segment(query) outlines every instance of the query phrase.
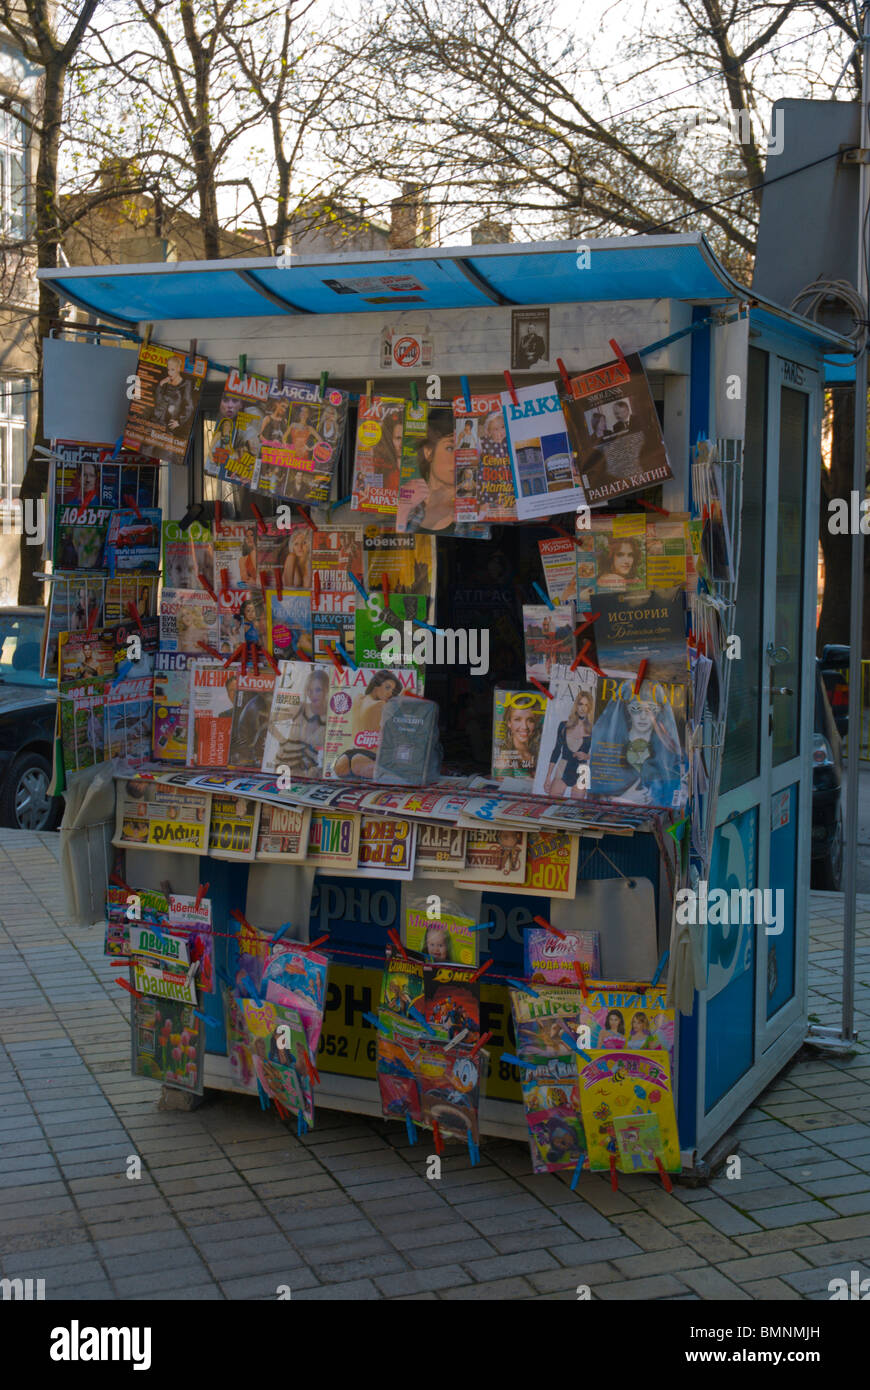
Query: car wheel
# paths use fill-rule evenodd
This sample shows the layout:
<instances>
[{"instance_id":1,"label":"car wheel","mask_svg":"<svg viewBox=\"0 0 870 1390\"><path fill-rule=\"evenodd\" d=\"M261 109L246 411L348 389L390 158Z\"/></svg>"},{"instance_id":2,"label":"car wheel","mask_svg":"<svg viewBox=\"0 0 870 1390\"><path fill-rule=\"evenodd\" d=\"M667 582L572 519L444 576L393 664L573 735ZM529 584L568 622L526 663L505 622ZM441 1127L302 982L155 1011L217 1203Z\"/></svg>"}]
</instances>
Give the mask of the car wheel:
<instances>
[{"instance_id":1,"label":"car wheel","mask_svg":"<svg viewBox=\"0 0 870 1390\"><path fill-rule=\"evenodd\" d=\"M821 890L839 892L842 885L844 843L842 813L842 808L838 807L834 830L827 850L824 856L813 862L813 886Z\"/></svg>"},{"instance_id":2,"label":"car wheel","mask_svg":"<svg viewBox=\"0 0 870 1390\"><path fill-rule=\"evenodd\" d=\"M53 773L49 761L39 753L29 751L19 756L13 764L0 793L0 822L7 827L33 831L48 831L56 828L62 812L61 800L47 795Z\"/></svg>"}]
</instances>

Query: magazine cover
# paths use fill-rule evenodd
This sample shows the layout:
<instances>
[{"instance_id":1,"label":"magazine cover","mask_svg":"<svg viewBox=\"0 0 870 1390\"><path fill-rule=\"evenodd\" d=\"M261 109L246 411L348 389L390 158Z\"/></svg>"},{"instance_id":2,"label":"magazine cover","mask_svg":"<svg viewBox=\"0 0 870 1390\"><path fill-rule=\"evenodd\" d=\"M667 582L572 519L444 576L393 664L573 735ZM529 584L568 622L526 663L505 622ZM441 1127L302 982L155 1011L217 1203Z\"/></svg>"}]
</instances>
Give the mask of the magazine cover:
<instances>
[{"instance_id":1,"label":"magazine cover","mask_svg":"<svg viewBox=\"0 0 870 1390\"><path fill-rule=\"evenodd\" d=\"M197 963L196 985L202 993L213 993L215 989L216 975L214 960L214 939L212 923L212 906L210 898L203 898L198 904L195 896L169 893L167 901L167 919L170 926L187 940L191 963Z\"/></svg>"},{"instance_id":2,"label":"magazine cover","mask_svg":"<svg viewBox=\"0 0 870 1390\"><path fill-rule=\"evenodd\" d=\"M106 626L113 626L131 621L130 604L134 606L140 617L155 616L157 612L157 598L159 577L155 575L138 575L134 574L105 579L104 587L103 621Z\"/></svg>"},{"instance_id":3,"label":"magazine cover","mask_svg":"<svg viewBox=\"0 0 870 1390\"><path fill-rule=\"evenodd\" d=\"M175 1000L144 995L131 1000L131 1068L133 1076L154 1080L166 1085L198 1095L203 1094L203 1072L205 1023L195 1014L195 1007Z\"/></svg>"},{"instance_id":4,"label":"magazine cover","mask_svg":"<svg viewBox=\"0 0 870 1390\"><path fill-rule=\"evenodd\" d=\"M685 587L696 579L696 574L689 531L690 521L688 513L671 513L669 517L651 516L646 519L645 541L646 557L646 579L650 588L657 590Z\"/></svg>"},{"instance_id":5,"label":"magazine cover","mask_svg":"<svg viewBox=\"0 0 870 1390\"><path fill-rule=\"evenodd\" d=\"M516 501L501 400L497 393L471 395L469 412L461 395L453 399L455 459L455 518L458 523L490 522L495 523L516 521Z\"/></svg>"},{"instance_id":6,"label":"magazine cover","mask_svg":"<svg viewBox=\"0 0 870 1390\"><path fill-rule=\"evenodd\" d=\"M415 1035L394 1033L389 1039L379 1030L377 1036L376 1069L384 1116L390 1118L409 1118L415 1123L422 1123L422 1115L418 1077L419 1055L419 1038Z\"/></svg>"},{"instance_id":7,"label":"magazine cover","mask_svg":"<svg viewBox=\"0 0 870 1390\"><path fill-rule=\"evenodd\" d=\"M579 963L584 976L600 980L600 933L596 930L576 930L564 933L563 938L538 926L523 929L524 967L525 978L533 985L538 983L576 987L577 983L574 965Z\"/></svg>"},{"instance_id":8,"label":"magazine cover","mask_svg":"<svg viewBox=\"0 0 870 1390\"><path fill-rule=\"evenodd\" d=\"M312 810L306 862L326 871L333 869L353 869L357 862L360 833L360 815L352 812L337 812Z\"/></svg>"},{"instance_id":9,"label":"magazine cover","mask_svg":"<svg viewBox=\"0 0 870 1390\"><path fill-rule=\"evenodd\" d=\"M586 1140L580 1113L579 1088L576 1064L572 1058L554 1058L522 1071L521 1087L529 1132L533 1172L539 1173L559 1171L565 1169L575 1170L586 1154Z\"/></svg>"},{"instance_id":10,"label":"magazine cover","mask_svg":"<svg viewBox=\"0 0 870 1390\"><path fill-rule=\"evenodd\" d=\"M86 631L59 632L58 637L58 679L60 683L113 677L116 669L116 647L113 629L95 628L90 633Z\"/></svg>"},{"instance_id":11,"label":"magazine cover","mask_svg":"<svg viewBox=\"0 0 870 1390\"><path fill-rule=\"evenodd\" d=\"M315 532L311 541L312 585L312 612L314 651L316 656L325 654L328 648L340 642L351 657L355 658L354 643L354 615L361 596L353 581L363 585L362 529L341 528Z\"/></svg>"},{"instance_id":12,"label":"magazine cover","mask_svg":"<svg viewBox=\"0 0 870 1390\"><path fill-rule=\"evenodd\" d=\"M279 662L293 660L302 652L310 658L313 653L311 594L304 590L284 590L280 600L276 591L271 589L266 592L266 618L267 622L266 639L267 648Z\"/></svg>"},{"instance_id":13,"label":"magazine cover","mask_svg":"<svg viewBox=\"0 0 870 1390\"><path fill-rule=\"evenodd\" d=\"M105 755L107 759L118 758L137 763L150 759L152 752L152 729L154 680L150 675L115 680L107 685L105 699Z\"/></svg>"},{"instance_id":14,"label":"magazine cover","mask_svg":"<svg viewBox=\"0 0 870 1390\"><path fill-rule=\"evenodd\" d=\"M162 963L155 965L134 955L131 960L130 973L130 983L140 993L196 1006L197 1002L196 984L187 972L169 968L168 964Z\"/></svg>"},{"instance_id":15,"label":"magazine cover","mask_svg":"<svg viewBox=\"0 0 870 1390\"><path fill-rule=\"evenodd\" d=\"M398 505L402 461L403 425L406 403L403 399L376 396L360 401L357 422L351 504L351 511L394 516Z\"/></svg>"},{"instance_id":16,"label":"magazine cover","mask_svg":"<svg viewBox=\"0 0 870 1390\"><path fill-rule=\"evenodd\" d=\"M259 454L260 432L267 410L269 379L253 373L241 374L234 366L229 372L223 390L217 422L204 465L204 472L208 475L250 486L256 461Z\"/></svg>"},{"instance_id":17,"label":"magazine cover","mask_svg":"<svg viewBox=\"0 0 870 1390\"><path fill-rule=\"evenodd\" d=\"M377 593L383 598L385 578L390 594L423 595L434 604L436 551L433 537L427 534L399 535L367 527L364 534L364 552L365 586L369 594Z\"/></svg>"},{"instance_id":18,"label":"magazine cover","mask_svg":"<svg viewBox=\"0 0 870 1390\"><path fill-rule=\"evenodd\" d=\"M606 1049L588 1050L589 1061L578 1058L580 1085L580 1107L589 1149L589 1165L592 1170L608 1170L613 1156L620 1171L655 1171L657 1157L665 1170L676 1172L682 1168L668 1054L664 1052L637 1052Z\"/></svg>"},{"instance_id":19,"label":"magazine cover","mask_svg":"<svg viewBox=\"0 0 870 1390\"><path fill-rule=\"evenodd\" d=\"M193 521L186 530L182 530L178 521L164 521L162 529L163 557L163 584L168 589L196 589L200 587L199 574L203 575L214 588L214 550L210 526Z\"/></svg>"},{"instance_id":20,"label":"magazine cover","mask_svg":"<svg viewBox=\"0 0 870 1390\"><path fill-rule=\"evenodd\" d=\"M236 664L227 668L221 663L198 662L191 668L188 725L189 732L188 765L193 768L214 767L222 768L228 766L233 713L240 675L240 666Z\"/></svg>"},{"instance_id":21,"label":"magazine cover","mask_svg":"<svg viewBox=\"0 0 870 1390\"><path fill-rule=\"evenodd\" d=\"M249 860L255 859L257 845L257 834L260 815L261 803L251 798L213 794L212 799L209 838L209 854L215 858Z\"/></svg>"},{"instance_id":22,"label":"magazine cover","mask_svg":"<svg viewBox=\"0 0 870 1390\"><path fill-rule=\"evenodd\" d=\"M256 860L281 860L285 862L302 862L306 857L312 813L311 809L262 803L260 807L260 817L256 853Z\"/></svg>"},{"instance_id":23,"label":"magazine cover","mask_svg":"<svg viewBox=\"0 0 870 1390\"><path fill-rule=\"evenodd\" d=\"M597 513L590 518L590 528L578 534L578 559L588 562L580 588L582 602L588 602L593 593L610 592L643 591L646 587L646 514L607 514Z\"/></svg>"},{"instance_id":24,"label":"magazine cover","mask_svg":"<svg viewBox=\"0 0 870 1390\"><path fill-rule=\"evenodd\" d=\"M597 710L590 740L589 761L589 789L593 794L620 801L678 809L685 804L688 791L688 762L685 750L686 707L687 686L676 682L662 684L644 679L635 695L635 679L607 676L598 680Z\"/></svg>"},{"instance_id":25,"label":"magazine cover","mask_svg":"<svg viewBox=\"0 0 870 1390\"><path fill-rule=\"evenodd\" d=\"M258 528L254 521L230 522L223 521L220 526L215 528L214 545L214 572L220 591L244 589L250 586L260 586L260 567L258 553Z\"/></svg>"},{"instance_id":26,"label":"magazine cover","mask_svg":"<svg viewBox=\"0 0 870 1390\"><path fill-rule=\"evenodd\" d=\"M410 906L405 909L402 937L403 945L432 962L465 966L477 966L479 958L479 935L472 930L475 925L472 919L457 912L447 911L442 900L441 911L436 915L430 916L428 910ZM418 840L421 831L428 827L418 825Z\"/></svg>"},{"instance_id":27,"label":"magazine cover","mask_svg":"<svg viewBox=\"0 0 870 1390\"><path fill-rule=\"evenodd\" d=\"M105 630L110 635L114 648L114 671L116 676L123 672L125 677L140 677L153 675L155 661L159 646L159 618L146 616L139 619L138 623L128 617L125 621ZM129 655L138 650L139 656Z\"/></svg>"},{"instance_id":28,"label":"magazine cover","mask_svg":"<svg viewBox=\"0 0 870 1390\"><path fill-rule=\"evenodd\" d=\"M522 884L525 874L527 834L521 830L491 829L474 827L467 830L466 845L466 867L456 878L457 885L485 883L497 883L501 885Z\"/></svg>"},{"instance_id":29,"label":"magazine cover","mask_svg":"<svg viewBox=\"0 0 870 1390\"><path fill-rule=\"evenodd\" d=\"M203 655L202 643L218 649L219 639L219 607L202 587L191 590L175 590L163 588L160 605L160 645L162 651L185 653L199 657Z\"/></svg>"},{"instance_id":30,"label":"magazine cover","mask_svg":"<svg viewBox=\"0 0 870 1390\"><path fill-rule=\"evenodd\" d=\"M564 399L564 408L586 495L587 505L603 505L613 498L640 491L672 477L657 413L640 357L632 352L621 360L605 363L571 379L572 394Z\"/></svg>"},{"instance_id":31,"label":"magazine cover","mask_svg":"<svg viewBox=\"0 0 870 1390\"><path fill-rule=\"evenodd\" d=\"M470 1133L475 1145L479 1138L478 1115L480 1079L482 1060L480 1053L472 1058L472 1047L461 1042L448 1050L444 1044L425 1037L421 1040L418 1066L423 1124L430 1127L436 1123L442 1134L454 1136L465 1141Z\"/></svg>"},{"instance_id":32,"label":"magazine cover","mask_svg":"<svg viewBox=\"0 0 870 1390\"><path fill-rule=\"evenodd\" d=\"M422 1016L424 1004L424 962L421 956L408 954L404 956L389 944L386 951L384 972L382 978L379 1008L403 1019L413 1018L412 1009Z\"/></svg>"},{"instance_id":33,"label":"magazine cover","mask_svg":"<svg viewBox=\"0 0 870 1390\"><path fill-rule=\"evenodd\" d=\"M330 672L333 668L302 661L297 662L285 661L279 663L279 674L272 687L271 702L263 745L261 771L275 775L284 767L294 777L317 777L322 769Z\"/></svg>"},{"instance_id":34,"label":"magazine cover","mask_svg":"<svg viewBox=\"0 0 870 1390\"><path fill-rule=\"evenodd\" d=\"M688 678L684 593L679 589L615 595L604 593L596 594L595 608L599 612L594 627L599 667L636 675L642 660L647 659L646 678L663 686L675 683L684 686Z\"/></svg>"},{"instance_id":35,"label":"magazine cover","mask_svg":"<svg viewBox=\"0 0 870 1390\"><path fill-rule=\"evenodd\" d=\"M472 1044L478 1040L480 1033L480 984L470 978L475 974L475 967L437 962L425 962L424 967L424 1016L430 1028L440 1040L449 1041L463 1036L466 1041Z\"/></svg>"},{"instance_id":36,"label":"magazine cover","mask_svg":"<svg viewBox=\"0 0 870 1390\"><path fill-rule=\"evenodd\" d=\"M553 604L560 605L575 602L579 599L578 589L577 566L578 548L571 539L556 538L538 541L538 546L548 595Z\"/></svg>"},{"instance_id":37,"label":"magazine cover","mask_svg":"<svg viewBox=\"0 0 870 1390\"><path fill-rule=\"evenodd\" d=\"M515 405L510 392L502 392L500 397L504 412L517 505L517 517L521 520L537 517L549 517L555 513L574 510L587 504L586 498L575 460L555 382L546 382L538 385L517 388Z\"/></svg>"},{"instance_id":38,"label":"magazine cover","mask_svg":"<svg viewBox=\"0 0 870 1390\"><path fill-rule=\"evenodd\" d=\"M324 749L324 776L338 778L373 778L377 753L380 741L381 722L386 702L405 692L416 693L416 672L406 668L384 669L360 667L354 671L349 668L333 669L330 679Z\"/></svg>"},{"instance_id":39,"label":"magazine cover","mask_svg":"<svg viewBox=\"0 0 870 1390\"><path fill-rule=\"evenodd\" d=\"M140 394L130 402L123 441L123 447L151 454L168 462L183 463L208 366L207 359L199 356L191 358L176 350L149 342L140 344L137 374Z\"/></svg>"},{"instance_id":40,"label":"magazine cover","mask_svg":"<svg viewBox=\"0 0 870 1390\"><path fill-rule=\"evenodd\" d=\"M425 533L487 537L491 532L486 524L458 523L456 519L456 482L454 420L452 408L448 402L421 402L418 406L406 405L401 479L395 528L398 533Z\"/></svg>"},{"instance_id":41,"label":"magazine cover","mask_svg":"<svg viewBox=\"0 0 870 1390\"><path fill-rule=\"evenodd\" d=\"M575 1037L580 1021L582 994L579 987L535 986L537 998L524 990L509 988L515 1030L518 1056L523 1059L530 1058L569 1057L574 1055L573 1044L564 1035L566 1030Z\"/></svg>"},{"instance_id":42,"label":"magazine cover","mask_svg":"<svg viewBox=\"0 0 870 1390\"><path fill-rule=\"evenodd\" d=\"M111 508L92 505L88 506L63 505L57 510L53 560L56 572L101 570L104 566L104 554L106 537L113 512Z\"/></svg>"},{"instance_id":43,"label":"magazine cover","mask_svg":"<svg viewBox=\"0 0 870 1390\"><path fill-rule=\"evenodd\" d=\"M582 665L572 672L568 666L553 667L550 688L551 698L546 702L540 739L540 747L533 788L536 795L560 798L584 799L590 785L589 764L592 731L596 714L596 692L599 679L591 668Z\"/></svg>"},{"instance_id":44,"label":"magazine cover","mask_svg":"<svg viewBox=\"0 0 870 1390\"><path fill-rule=\"evenodd\" d=\"M525 648L526 678L549 684L552 669L556 665L570 665L576 654L576 640L573 633L576 622L573 604L551 608L546 605L525 605L521 606Z\"/></svg>"},{"instance_id":45,"label":"magazine cover","mask_svg":"<svg viewBox=\"0 0 870 1390\"><path fill-rule=\"evenodd\" d=\"M171 851L206 853L210 815L210 798L208 794L190 790L182 786L162 784L148 779L134 778L116 782L116 826L112 843L117 847L159 848Z\"/></svg>"},{"instance_id":46,"label":"magazine cover","mask_svg":"<svg viewBox=\"0 0 870 1390\"><path fill-rule=\"evenodd\" d=\"M380 668L394 663L382 654L386 642L388 652L395 650L397 634L401 653L413 652L415 635L426 630L414 625L413 621L426 622L428 601L424 595L406 595L391 592L388 606L380 609L379 615L375 618L369 605L357 605L354 614L354 660L360 665ZM407 663L417 671L421 691L425 674L425 662L410 655Z\"/></svg>"},{"instance_id":47,"label":"magazine cover","mask_svg":"<svg viewBox=\"0 0 870 1390\"><path fill-rule=\"evenodd\" d=\"M329 386L321 399L319 384L271 378L267 412L262 424L259 461L254 473L253 489L278 497L291 499L304 504L322 504L327 502L344 438L348 399L347 393Z\"/></svg>"},{"instance_id":48,"label":"magazine cover","mask_svg":"<svg viewBox=\"0 0 870 1390\"><path fill-rule=\"evenodd\" d=\"M494 692L492 763L492 777L496 779L522 779L531 788L539 756L542 728L546 707L550 703L544 693L512 689L496 686Z\"/></svg>"},{"instance_id":49,"label":"magazine cover","mask_svg":"<svg viewBox=\"0 0 870 1390\"><path fill-rule=\"evenodd\" d=\"M301 1114L310 1128L314 1122L314 1110L311 1080L302 1056L310 1053L302 1018L297 1010L269 1002L261 1007L248 998L240 1001L243 1012L255 1076L265 1094L295 1114Z\"/></svg>"},{"instance_id":50,"label":"magazine cover","mask_svg":"<svg viewBox=\"0 0 870 1390\"><path fill-rule=\"evenodd\" d=\"M149 925L155 921L161 926L167 917L168 903L164 894L154 890L140 889L132 896L127 889L109 883L106 893L106 917L107 925L104 944L104 953L108 956L127 955L130 941L129 929L134 923L127 915L130 897L135 896L138 900L138 917L135 923Z\"/></svg>"},{"instance_id":51,"label":"magazine cover","mask_svg":"<svg viewBox=\"0 0 870 1390\"><path fill-rule=\"evenodd\" d=\"M53 537L55 533L55 523L60 507L66 505L80 507L95 506L116 508L134 503L140 507L157 506L160 479L158 459L145 455L128 453L116 455L113 443L88 443L58 440L53 446L56 462L48 532Z\"/></svg>"},{"instance_id":52,"label":"magazine cover","mask_svg":"<svg viewBox=\"0 0 870 1390\"><path fill-rule=\"evenodd\" d=\"M271 667L261 668L259 674L255 674L249 664L245 672L239 674L235 692L229 750L228 766L259 770L262 764L276 678Z\"/></svg>"},{"instance_id":53,"label":"magazine cover","mask_svg":"<svg viewBox=\"0 0 870 1390\"><path fill-rule=\"evenodd\" d=\"M357 866L353 873L363 876L391 879L412 879L414 874L414 855L416 827L411 821L367 815L362 815Z\"/></svg>"},{"instance_id":54,"label":"magazine cover","mask_svg":"<svg viewBox=\"0 0 870 1390\"><path fill-rule=\"evenodd\" d=\"M464 868L466 859L466 829L455 826L424 823L418 824L416 858L418 872L423 877L442 874L453 876ZM418 946L414 949L423 949Z\"/></svg>"},{"instance_id":55,"label":"magazine cover","mask_svg":"<svg viewBox=\"0 0 870 1390\"><path fill-rule=\"evenodd\" d=\"M615 982L592 990L581 1008L581 1023L589 1027L590 1045L594 1048L665 1051L673 1062L675 1011L666 1007L666 998L662 992L653 990L639 993L614 987Z\"/></svg>"},{"instance_id":56,"label":"magazine cover","mask_svg":"<svg viewBox=\"0 0 870 1390\"><path fill-rule=\"evenodd\" d=\"M155 656L152 742L153 754L155 761L186 764L189 739L190 684L192 668L200 662L193 654L159 651ZM201 652L200 657L205 662L205 656Z\"/></svg>"},{"instance_id":57,"label":"magazine cover","mask_svg":"<svg viewBox=\"0 0 870 1390\"><path fill-rule=\"evenodd\" d=\"M159 573L161 561L161 541L162 511L158 508L138 509L123 508L113 511L106 535L104 550L104 565L111 577L127 573Z\"/></svg>"},{"instance_id":58,"label":"magazine cover","mask_svg":"<svg viewBox=\"0 0 870 1390\"><path fill-rule=\"evenodd\" d=\"M174 967L177 973L186 972L190 962L189 948L184 937L171 934L161 930L160 934L154 931L151 925L141 922L129 922L128 933L128 949L131 954L162 964L169 968Z\"/></svg>"},{"instance_id":59,"label":"magazine cover","mask_svg":"<svg viewBox=\"0 0 870 1390\"><path fill-rule=\"evenodd\" d=\"M54 578L49 585L48 604L43 641L41 669L43 677L58 677L58 648L60 634L64 632L77 633L85 631L89 628L93 631L101 626L103 613L105 580L102 576L75 576Z\"/></svg>"},{"instance_id":60,"label":"magazine cover","mask_svg":"<svg viewBox=\"0 0 870 1390\"><path fill-rule=\"evenodd\" d=\"M569 834L563 831L537 831L529 829L526 833L527 838L525 871L522 883L511 884L512 894L573 900L576 895L577 868L579 857L579 836ZM494 888L499 886L499 880L495 879L488 885Z\"/></svg>"},{"instance_id":61,"label":"magazine cover","mask_svg":"<svg viewBox=\"0 0 870 1390\"><path fill-rule=\"evenodd\" d=\"M312 1059L316 1054L322 1025L325 1002L328 961L327 957L309 949L303 949L290 942L282 942L274 947L264 967L261 986L268 1001L286 1008L294 1009L300 1014Z\"/></svg>"},{"instance_id":62,"label":"magazine cover","mask_svg":"<svg viewBox=\"0 0 870 1390\"><path fill-rule=\"evenodd\" d=\"M66 682L59 685L59 720L62 743L64 769L66 774L105 761L105 731L104 708L107 681L91 680Z\"/></svg>"}]
</instances>

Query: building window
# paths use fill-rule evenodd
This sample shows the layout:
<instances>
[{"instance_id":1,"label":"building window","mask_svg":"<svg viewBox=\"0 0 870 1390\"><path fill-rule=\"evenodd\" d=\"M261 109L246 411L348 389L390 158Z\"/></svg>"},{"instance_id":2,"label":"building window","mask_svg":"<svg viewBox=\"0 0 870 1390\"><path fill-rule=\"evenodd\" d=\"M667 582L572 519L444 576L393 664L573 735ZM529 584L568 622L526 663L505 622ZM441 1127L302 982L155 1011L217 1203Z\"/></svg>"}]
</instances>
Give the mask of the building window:
<instances>
[{"instance_id":1,"label":"building window","mask_svg":"<svg viewBox=\"0 0 870 1390\"><path fill-rule=\"evenodd\" d=\"M0 378L0 505L9 504L18 497L26 466L28 450L28 407L31 385L28 378Z\"/></svg>"},{"instance_id":2,"label":"building window","mask_svg":"<svg viewBox=\"0 0 870 1390\"><path fill-rule=\"evenodd\" d=\"M24 241L26 234L26 148L24 123L14 115L4 110L0 110L0 232L5 240Z\"/></svg>"}]
</instances>

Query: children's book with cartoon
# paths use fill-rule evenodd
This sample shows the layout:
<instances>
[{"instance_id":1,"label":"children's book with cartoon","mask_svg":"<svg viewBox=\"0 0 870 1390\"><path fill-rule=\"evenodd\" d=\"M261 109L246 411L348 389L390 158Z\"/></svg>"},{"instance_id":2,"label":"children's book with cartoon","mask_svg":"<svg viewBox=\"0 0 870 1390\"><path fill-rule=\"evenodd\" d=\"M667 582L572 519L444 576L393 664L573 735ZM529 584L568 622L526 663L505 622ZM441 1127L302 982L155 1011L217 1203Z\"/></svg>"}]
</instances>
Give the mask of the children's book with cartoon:
<instances>
[{"instance_id":1,"label":"children's book with cartoon","mask_svg":"<svg viewBox=\"0 0 870 1390\"><path fill-rule=\"evenodd\" d=\"M679 1171L681 1167L680 1150L673 1096L670 1061L667 1052L637 1052L604 1048L586 1051L588 1060L577 1057L580 1082L580 1107L589 1149L589 1167L594 1170L608 1170L613 1158L621 1171L635 1171L632 1152L652 1142L658 1145L652 1155L653 1167L657 1158L667 1171ZM621 1127L623 1136L621 1149L616 1124L618 1120L627 1120L629 1125ZM658 1137L648 1122L651 1115L658 1124ZM636 1138L631 1132L636 1126L638 1131Z\"/></svg>"},{"instance_id":2,"label":"children's book with cartoon","mask_svg":"<svg viewBox=\"0 0 870 1390\"><path fill-rule=\"evenodd\" d=\"M586 1143L579 1103L579 1088L576 1063L572 1057L550 1059L522 1072L521 1087L529 1132L533 1172L551 1172L566 1169L575 1170L581 1161L586 1159Z\"/></svg>"},{"instance_id":3,"label":"children's book with cartoon","mask_svg":"<svg viewBox=\"0 0 870 1390\"><path fill-rule=\"evenodd\" d=\"M635 994L608 988L600 990L591 989L588 1000L581 1005L580 1024L589 1026L589 1045L594 1048L652 1051L665 1050L673 1061L673 1052L675 1020L674 1010L666 1007L664 993Z\"/></svg>"},{"instance_id":4,"label":"children's book with cartoon","mask_svg":"<svg viewBox=\"0 0 870 1390\"><path fill-rule=\"evenodd\" d=\"M267 1095L296 1114L301 1114L309 1127L314 1125L313 1094L310 1075L304 1061L309 1055L303 1021L296 1009L269 1001L261 1006L249 998L241 1001L249 1038L255 1077Z\"/></svg>"},{"instance_id":5,"label":"children's book with cartoon","mask_svg":"<svg viewBox=\"0 0 870 1390\"><path fill-rule=\"evenodd\" d=\"M419 1049L419 1037L395 1030L390 1038L378 1029L376 1069L384 1117L399 1119L409 1118L417 1124L422 1120L420 1090L418 1077Z\"/></svg>"},{"instance_id":6,"label":"children's book with cartoon","mask_svg":"<svg viewBox=\"0 0 870 1390\"><path fill-rule=\"evenodd\" d=\"M311 1055L315 1057L322 1027L328 965L327 957L311 950L301 949L291 943L281 942L273 948L263 970L262 985L268 1001L297 1010L302 1020Z\"/></svg>"},{"instance_id":7,"label":"children's book with cartoon","mask_svg":"<svg viewBox=\"0 0 870 1390\"><path fill-rule=\"evenodd\" d=\"M144 994L139 998L134 996L131 1001L131 1075L153 1080L165 1085L198 1095L203 1094L203 1072L205 1023L198 1018L193 1006L180 1001Z\"/></svg>"},{"instance_id":8,"label":"children's book with cartoon","mask_svg":"<svg viewBox=\"0 0 870 1390\"><path fill-rule=\"evenodd\" d=\"M414 1012L422 1016L424 1005L424 962L422 956L408 952L405 956L388 945L382 983L379 1007L401 1018L414 1018Z\"/></svg>"},{"instance_id":9,"label":"children's book with cartoon","mask_svg":"<svg viewBox=\"0 0 870 1390\"><path fill-rule=\"evenodd\" d=\"M427 962L424 965L424 1018L439 1039L449 1041L462 1035L472 1044L478 1040L480 1033L480 984L471 978L475 972L474 967Z\"/></svg>"},{"instance_id":10,"label":"children's book with cartoon","mask_svg":"<svg viewBox=\"0 0 870 1390\"><path fill-rule=\"evenodd\" d=\"M599 931L578 929L559 936L543 927L533 927L523 930L525 976L534 987L539 983L576 987L575 963L579 963L584 976L600 979L600 936Z\"/></svg>"},{"instance_id":11,"label":"children's book with cartoon","mask_svg":"<svg viewBox=\"0 0 870 1390\"><path fill-rule=\"evenodd\" d=\"M569 1056L573 1052L572 1042L563 1035L567 1032L576 1038L576 1030L580 1020L581 991L560 986L535 985L535 996L527 991L509 988L516 1036L517 1054L520 1058L543 1058Z\"/></svg>"},{"instance_id":12,"label":"children's book with cartoon","mask_svg":"<svg viewBox=\"0 0 870 1390\"><path fill-rule=\"evenodd\" d=\"M473 1142L477 1143L479 1136L478 1113L482 1054L472 1055L473 1047L461 1042L448 1050L444 1043L425 1037L421 1040L418 1066L423 1124L429 1127L437 1124L441 1133L466 1140L470 1131Z\"/></svg>"}]
</instances>

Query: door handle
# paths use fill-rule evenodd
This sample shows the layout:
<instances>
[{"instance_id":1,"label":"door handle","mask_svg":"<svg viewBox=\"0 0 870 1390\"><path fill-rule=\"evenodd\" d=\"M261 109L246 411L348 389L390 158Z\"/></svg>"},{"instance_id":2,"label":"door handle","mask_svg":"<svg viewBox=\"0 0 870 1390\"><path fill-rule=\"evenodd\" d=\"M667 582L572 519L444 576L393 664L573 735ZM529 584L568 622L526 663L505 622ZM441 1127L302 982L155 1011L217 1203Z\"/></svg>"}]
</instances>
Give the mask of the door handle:
<instances>
[{"instance_id":1,"label":"door handle","mask_svg":"<svg viewBox=\"0 0 870 1390\"><path fill-rule=\"evenodd\" d=\"M785 686L779 687L767 687L766 690L771 695L792 696L794 692L793 689Z\"/></svg>"},{"instance_id":2,"label":"door handle","mask_svg":"<svg viewBox=\"0 0 870 1390\"><path fill-rule=\"evenodd\" d=\"M790 653L788 648L784 646L776 646L772 641L767 643L766 654L771 665L782 664L790 660Z\"/></svg>"}]
</instances>

